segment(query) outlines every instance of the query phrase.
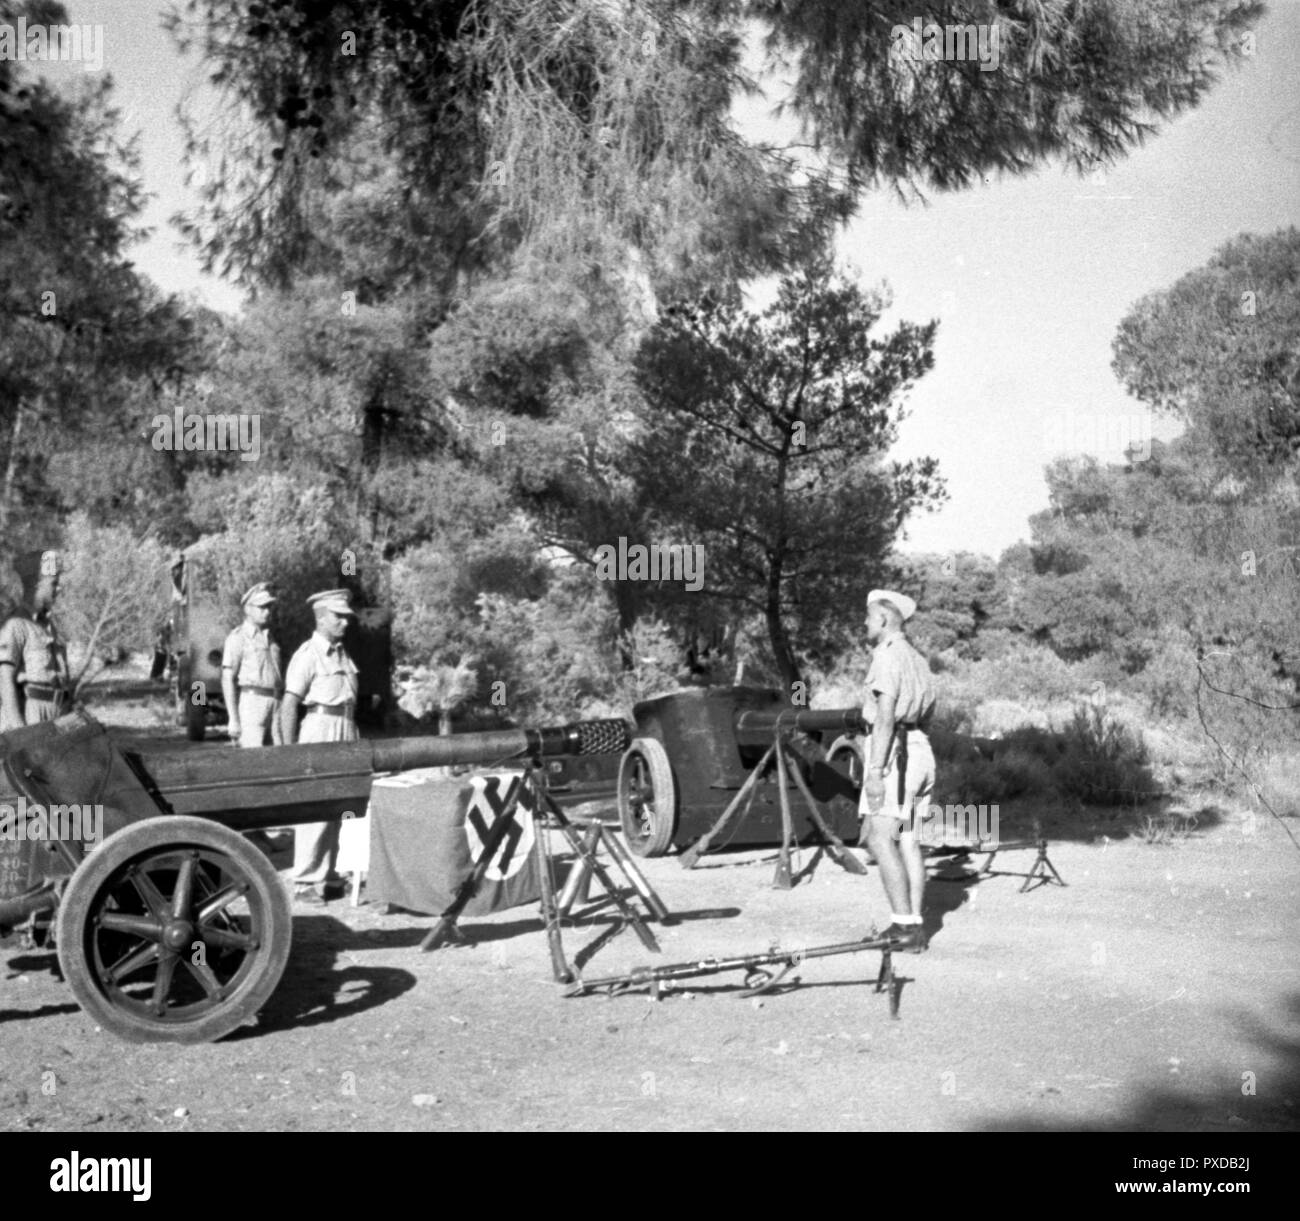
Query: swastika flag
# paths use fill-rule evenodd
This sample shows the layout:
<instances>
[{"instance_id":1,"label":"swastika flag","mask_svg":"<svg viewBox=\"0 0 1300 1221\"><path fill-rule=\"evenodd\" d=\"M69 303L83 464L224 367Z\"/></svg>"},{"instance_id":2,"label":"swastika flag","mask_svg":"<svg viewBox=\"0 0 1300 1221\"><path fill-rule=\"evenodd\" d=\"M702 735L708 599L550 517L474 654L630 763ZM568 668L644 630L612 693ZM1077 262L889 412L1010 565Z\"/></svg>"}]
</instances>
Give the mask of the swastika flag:
<instances>
[{"instance_id":1,"label":"swastika flag","mask_svg":"<svg viewBox=\"0 0 1300 1221\"><path fill-rule=\"evenodd\" d=\"M439 914L447 909L478 861L498 819L502 817L520 778L517 772L499 772L451 780L419 770L376 781L371 794L371 858L367 886L372 901L391 904L422 913ZM534 847L537 832L525 792L508 829L493 853L481 886L462 914L482 915L541 899Z\"/></svg>"}]
</instances>

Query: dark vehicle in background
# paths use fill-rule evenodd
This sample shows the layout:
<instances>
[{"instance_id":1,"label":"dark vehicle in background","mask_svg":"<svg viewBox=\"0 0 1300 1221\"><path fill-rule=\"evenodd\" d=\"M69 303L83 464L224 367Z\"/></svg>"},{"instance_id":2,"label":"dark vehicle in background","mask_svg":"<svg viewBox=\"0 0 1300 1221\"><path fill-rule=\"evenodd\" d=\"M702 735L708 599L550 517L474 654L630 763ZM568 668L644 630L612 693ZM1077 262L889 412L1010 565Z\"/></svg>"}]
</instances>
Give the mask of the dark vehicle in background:
<instances>
[{"instance_id":1,"label":"dark vehicle in background","mask_svg":"<svg viewBox=\"0 0 1300 1221\"><path fill-rule=\"evenodd\" d=\"M231 609L223 606L214 580L201 563L179 554L170 569L170 608L164 635L165 646L172 655L169 667L174 675L173 691L178 723L184 726L189 740L202 741L208 724L223 725L229 719L221 686L221 666L225 637L235 624L238 608Z\"/></svg>"}]
</instances>

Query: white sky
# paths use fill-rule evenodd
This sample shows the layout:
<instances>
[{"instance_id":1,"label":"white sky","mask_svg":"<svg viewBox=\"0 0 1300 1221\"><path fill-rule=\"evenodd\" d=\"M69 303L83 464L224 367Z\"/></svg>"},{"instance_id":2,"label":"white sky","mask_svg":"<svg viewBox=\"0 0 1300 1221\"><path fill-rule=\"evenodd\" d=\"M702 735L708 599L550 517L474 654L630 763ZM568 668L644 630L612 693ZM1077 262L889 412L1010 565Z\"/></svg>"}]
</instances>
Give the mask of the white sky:
<instances>
[{"instance_id":1,"label":"white sky","mask_svg":"<svg viewBox=\"0 0 1300 1221\"><path fill-rule=\"evenodd\" d=\"M1238 72L1229 73L1199 109L1175 122L1096 183L1052 169L907 207L887 193L867 199L841 242L842 257L869 283L887 279L894 292L897 317L940 320L935 369L915 389L896 453L901 457L935 456L951 497L939 511L912 521L905 551L978 551L993 555L1028 534L1027 515L1046 506L1043 465L1065 447L1117 458L1124 440L1144 435L1152 426L1141 405L1128 398L1110 371L1110 344L1120 319L1137 299L1203 264L1219 245L1242 232L1266 233L1300 221L1300 0L1274 0L1258 31L1257 55ZM71 21L104 26L104 60L129 129L140 129L143 181L153 196L145 218L155 233L136 252L136 264L165 290L196 293L217 309L238 310L239 290L201 273L195 256L168 226L168 216L192 202L183 177L182 139L174 108L193 80L197 65L180 57L158 23L165 6L154 0L68 0ZM744 126L766 126L766 116L750 107ZM1157 437L1177 431L1163 420L1153 427ZM769 99L780 97L781 82L768 82Z\"/></svg>"}]
</instances>

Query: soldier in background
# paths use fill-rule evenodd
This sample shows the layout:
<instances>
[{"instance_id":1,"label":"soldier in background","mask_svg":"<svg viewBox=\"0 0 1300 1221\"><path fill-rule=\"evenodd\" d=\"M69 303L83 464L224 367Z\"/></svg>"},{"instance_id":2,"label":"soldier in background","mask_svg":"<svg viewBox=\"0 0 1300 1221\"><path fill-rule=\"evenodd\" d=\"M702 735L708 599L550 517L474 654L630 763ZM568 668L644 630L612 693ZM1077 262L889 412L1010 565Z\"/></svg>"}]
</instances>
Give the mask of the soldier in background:
<instances>
[{"instance_id":1,"label":"soldier in background","mask_svg":"<svg viewBox=\"0 0 1300 1221\"><path fill-rule=\"evenodd\" d=\"M222 664L222 687L228 712L230 738L241 747L257 748L267 745L268 734L273 745L281 744L281 725L277 714L283 690L283 675L279 645L272 638L269 629L271 609L277 600L266 582L251 587L242 598L244 622L229 633L225 643Z\"/></svg>"},{"instance_id":2,"label":"soldier in background","mask_svg":"<svg viewBox=\"0 0 1300 1221\"><path fill-rule=\"evenodd\" d=\"M60 564L58 551L28 551L14 562L24 590L21 609L0 628L0 732L58 717L70 686L65 647L61 641L51 612L59 590Z\"/></svg>"},{"instance_id":3,"label":"soldier in background","mask_svg":"<svg viewBox=\"0 0 1300 1221\"><path fill-rule=\"evenodd\" d=\"M341 644L350 618L354 616L348 590L336 589L317 593L308 599L316 617L315 633L295 652L286 672L281 714L281 731L284 744L305 743L350 742L359 739L355 721L359 671ZM308 901L323 902L325 885L334 879L341 822L334 821L296 826L293 880L298 897ZM299 729L298 708L305 705L306 713Z\"/></svg>"}]
</instances>

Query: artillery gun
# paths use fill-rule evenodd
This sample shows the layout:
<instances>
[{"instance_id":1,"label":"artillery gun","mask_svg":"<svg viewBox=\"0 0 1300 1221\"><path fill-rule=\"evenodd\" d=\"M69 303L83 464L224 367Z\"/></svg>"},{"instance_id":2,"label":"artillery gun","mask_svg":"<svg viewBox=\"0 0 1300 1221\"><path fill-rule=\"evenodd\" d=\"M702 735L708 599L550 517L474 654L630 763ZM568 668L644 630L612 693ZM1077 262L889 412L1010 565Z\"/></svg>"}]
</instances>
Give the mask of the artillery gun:
<instances>
[{"instance_id":1,"label":"artillery gun","mask_svg":"<svg viewBox=\"0 0 1300 1221\"><path fill-rule=\"evenodd\" d=\"M630 741L628 726L621 720L582 722L559 727L223 751L121 751L94 717L80 711L0 736L0 934L36 913L52 912L60 967L80 1005L105 1029L129 1041L206 1042L225 1036L255 1015L276 989L290 954L292 927L289 890L263 854L241 832L365 814L375 774L427 767L521 763L554 757L622 752Z\"/></svg>"},{"instance_id":2,"label":"artillery gun","mask_svg":"<svg viewBox=\"0 0 1300 1221\"><path fill-rule=\"evenodd\" d=\"M694 844L711 829L739 792L750 785L746 815L731 821L722 846L740 847L777 844L784 839L779 780L775 763L764 760L776 734L787 738L803 780L829 829L848 842L858 838L858 791L861 781L860 748L851 736L865 728L860 709L814 710L795 708L776 690L751 687L714 687L679 691L637 703L634 709L637 733L623 757L619 773L618 798L621 823L630 848L640 856L651 857ZM810 810L794 807L794 831L797 839L821 836Z\"/></svg>"}]
</instances>

